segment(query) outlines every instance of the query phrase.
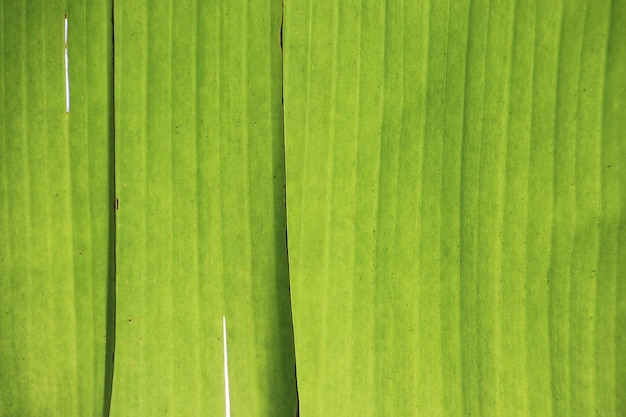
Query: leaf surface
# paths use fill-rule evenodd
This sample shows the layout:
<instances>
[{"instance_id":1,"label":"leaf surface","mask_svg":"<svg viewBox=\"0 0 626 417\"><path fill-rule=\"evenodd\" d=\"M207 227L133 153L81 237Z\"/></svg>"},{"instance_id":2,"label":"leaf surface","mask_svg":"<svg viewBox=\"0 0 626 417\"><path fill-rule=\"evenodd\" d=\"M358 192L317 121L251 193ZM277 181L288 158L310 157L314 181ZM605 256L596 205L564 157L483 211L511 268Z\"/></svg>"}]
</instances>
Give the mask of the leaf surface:
<instances>
[{"instance_id":1,"label":"leaf surface","mask_svg":"<svg viewBox=\"0 0 626 417\"><path fill-rule=\"evenodd\" d=\"M593 2L437 1L287 1L285 7L285 131L290 271L301 416L517 416L624 415L626 406L621 394L626 388L625 304L626 236L626 144L624 140L626 99L626 3L622 0Z\"/></svg>"},{"instance_id":2,"label":"leaf surface","mask_svg":"<svg viewBox=\"0 0 626 417\"><path fill-rule=\"evenodd\" d=\"M117 229L117 331L112 416L225 416L222 317L226 315L231 409L234 416L294 416L296 407L294 359L289 300L284 191L284 164L282 131L280 30L281 2L234 1L123 2L115 6L115 79Z\"/></svg>"},{"instance_id":3,"label":"leaf surface","mask_svg":"<svg viewBox=\"0 0 626 417\"><path fill-rule=\"evenodd\" d=\"M112 44L111 38L110 1L83 2L38 1L34 2L1 2L0 7L0 100L3 104L0 116L0 416L101 416L107 413L112 367L113 329L106 324L112 316L113 306L109 303L113 280L113 217L111 72ZM64 15L68 13L68 42L71 110L66 114L64 63Z\"/></svg>"}]
</instances>

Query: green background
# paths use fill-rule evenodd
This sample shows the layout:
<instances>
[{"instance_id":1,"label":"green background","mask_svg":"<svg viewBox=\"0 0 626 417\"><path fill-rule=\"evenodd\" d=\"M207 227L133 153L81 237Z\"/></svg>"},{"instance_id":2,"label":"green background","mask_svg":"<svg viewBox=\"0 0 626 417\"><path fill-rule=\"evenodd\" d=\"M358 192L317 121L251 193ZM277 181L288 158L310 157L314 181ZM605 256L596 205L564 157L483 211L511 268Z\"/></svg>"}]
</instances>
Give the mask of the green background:
<instances>
[{"instance_id":1,"label":"green background","mask_svg":"<svg viewBox=\"0 0 626 417\"><path fill-rule=\"evenodd\" d=\"M626 2L622 0L525 1L517 0L344 0L94 1L0 2L0 321L0 416L224 416L222 315L227 319L232 416L303 416L626 416L626 137ZM63 17L68 13L71 113L65 114Z\"/></svg>"}]
</instances>

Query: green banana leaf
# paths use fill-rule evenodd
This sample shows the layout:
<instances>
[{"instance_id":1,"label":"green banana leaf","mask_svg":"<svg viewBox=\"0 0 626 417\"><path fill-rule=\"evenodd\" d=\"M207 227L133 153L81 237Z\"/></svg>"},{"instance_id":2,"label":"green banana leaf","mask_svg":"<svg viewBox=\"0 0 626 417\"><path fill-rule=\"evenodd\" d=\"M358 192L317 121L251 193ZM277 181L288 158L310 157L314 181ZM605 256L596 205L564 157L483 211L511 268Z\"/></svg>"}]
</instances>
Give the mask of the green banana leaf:
<instances>
[{"instance_id":1,"label":"green banana leaf","mask_svg":"<svg viewBox=\"0 0 626 417\"><path fill-rule=\"evenodd\" d=\"M224 315L227 323L229 390L232 416L294 416L296 408L295 369L288 283L281 92L280 1L261 2L244 0L155 2L147 0L115 3L115 91L116 193L118 201L116 216L117 305L115 367L111 416L224 416L225 406L222 325Z\"/></svg>"},{"instance_id":2,"label":"green banana leaf","mask_svg":"<svg viewBox=\"0 0 626 417\"><path fill-rule=\"evenodd\" d=\"M57 1L18 2L0 2L0 99L2 106L0 113L0 417L40 416L101 416L107 414L112 370L113 328L111 323L114 306L108 302L113 280L113 141L111 75L112 39L109 1L73 1L68 4ZM71 111L67 115L64 73L64 16L66 12L69 20L68 52L70 57L71 90Z\"/></svg>"},{"instance_id":3,"label":"green banana leaf","mask_svg":"<svg viewBox=\"0 0 626 417\"><path fill-rule=\"evenodd\" d=\"M284 66L286 167L290 271L301 416L621 416L626 414L626 291L626 151L624 110L626 106L626 3L622 1L421 1L286 1L285 8Z\"/></svg>"},{"instance_id":4,"label":"green banana leaf","mask_svg":"<svg viewBox=\"0 0 626 417\"><path fill-rule=\"evenodd\" d=\"M626 184L626 0L527 2L508 0L415 1L331 0L132 2L51 1L0 2L0 141L0 416L124 416L199 415L304 416L619 416L626 415ZM65 109L63 18L68 15L71 109Z\"/></svg>"}]
</instances>

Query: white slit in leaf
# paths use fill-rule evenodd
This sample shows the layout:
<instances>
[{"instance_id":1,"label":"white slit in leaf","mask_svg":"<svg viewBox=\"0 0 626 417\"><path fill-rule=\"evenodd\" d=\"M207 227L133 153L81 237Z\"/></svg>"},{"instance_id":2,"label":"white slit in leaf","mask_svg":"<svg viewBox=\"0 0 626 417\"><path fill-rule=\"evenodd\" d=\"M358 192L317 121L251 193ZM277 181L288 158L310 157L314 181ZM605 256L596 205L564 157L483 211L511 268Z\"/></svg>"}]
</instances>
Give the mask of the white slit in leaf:
<instances>
[{"instance_id":1,"label":"white slit in leaf","mask_svg":"<svg viewBox=\"0 0 626 417\"><path fill-rule=\"evenodd\" d=\"M223 341L224 363L224 374L225 396L225 413L226 417L230 417L230 398L229 387L228 364L227 341L227 335L226 322L225 315L223 315Z\"/></svg>"},{"instance_id":2,"label":"white slit in leaf","mask_svg":"<svg viewBox=\"0 0 626 417\"><path fill-rule=\"evenodd\" d=\"M69 74L69 69L68 46L68 21L67 14L65 14L64 23L64 29L65 27L64 36L64 48L65 70L65 75L66 109L66 113L69 113L70 109L70 97Z\"/></svg>"}]
</instances>

